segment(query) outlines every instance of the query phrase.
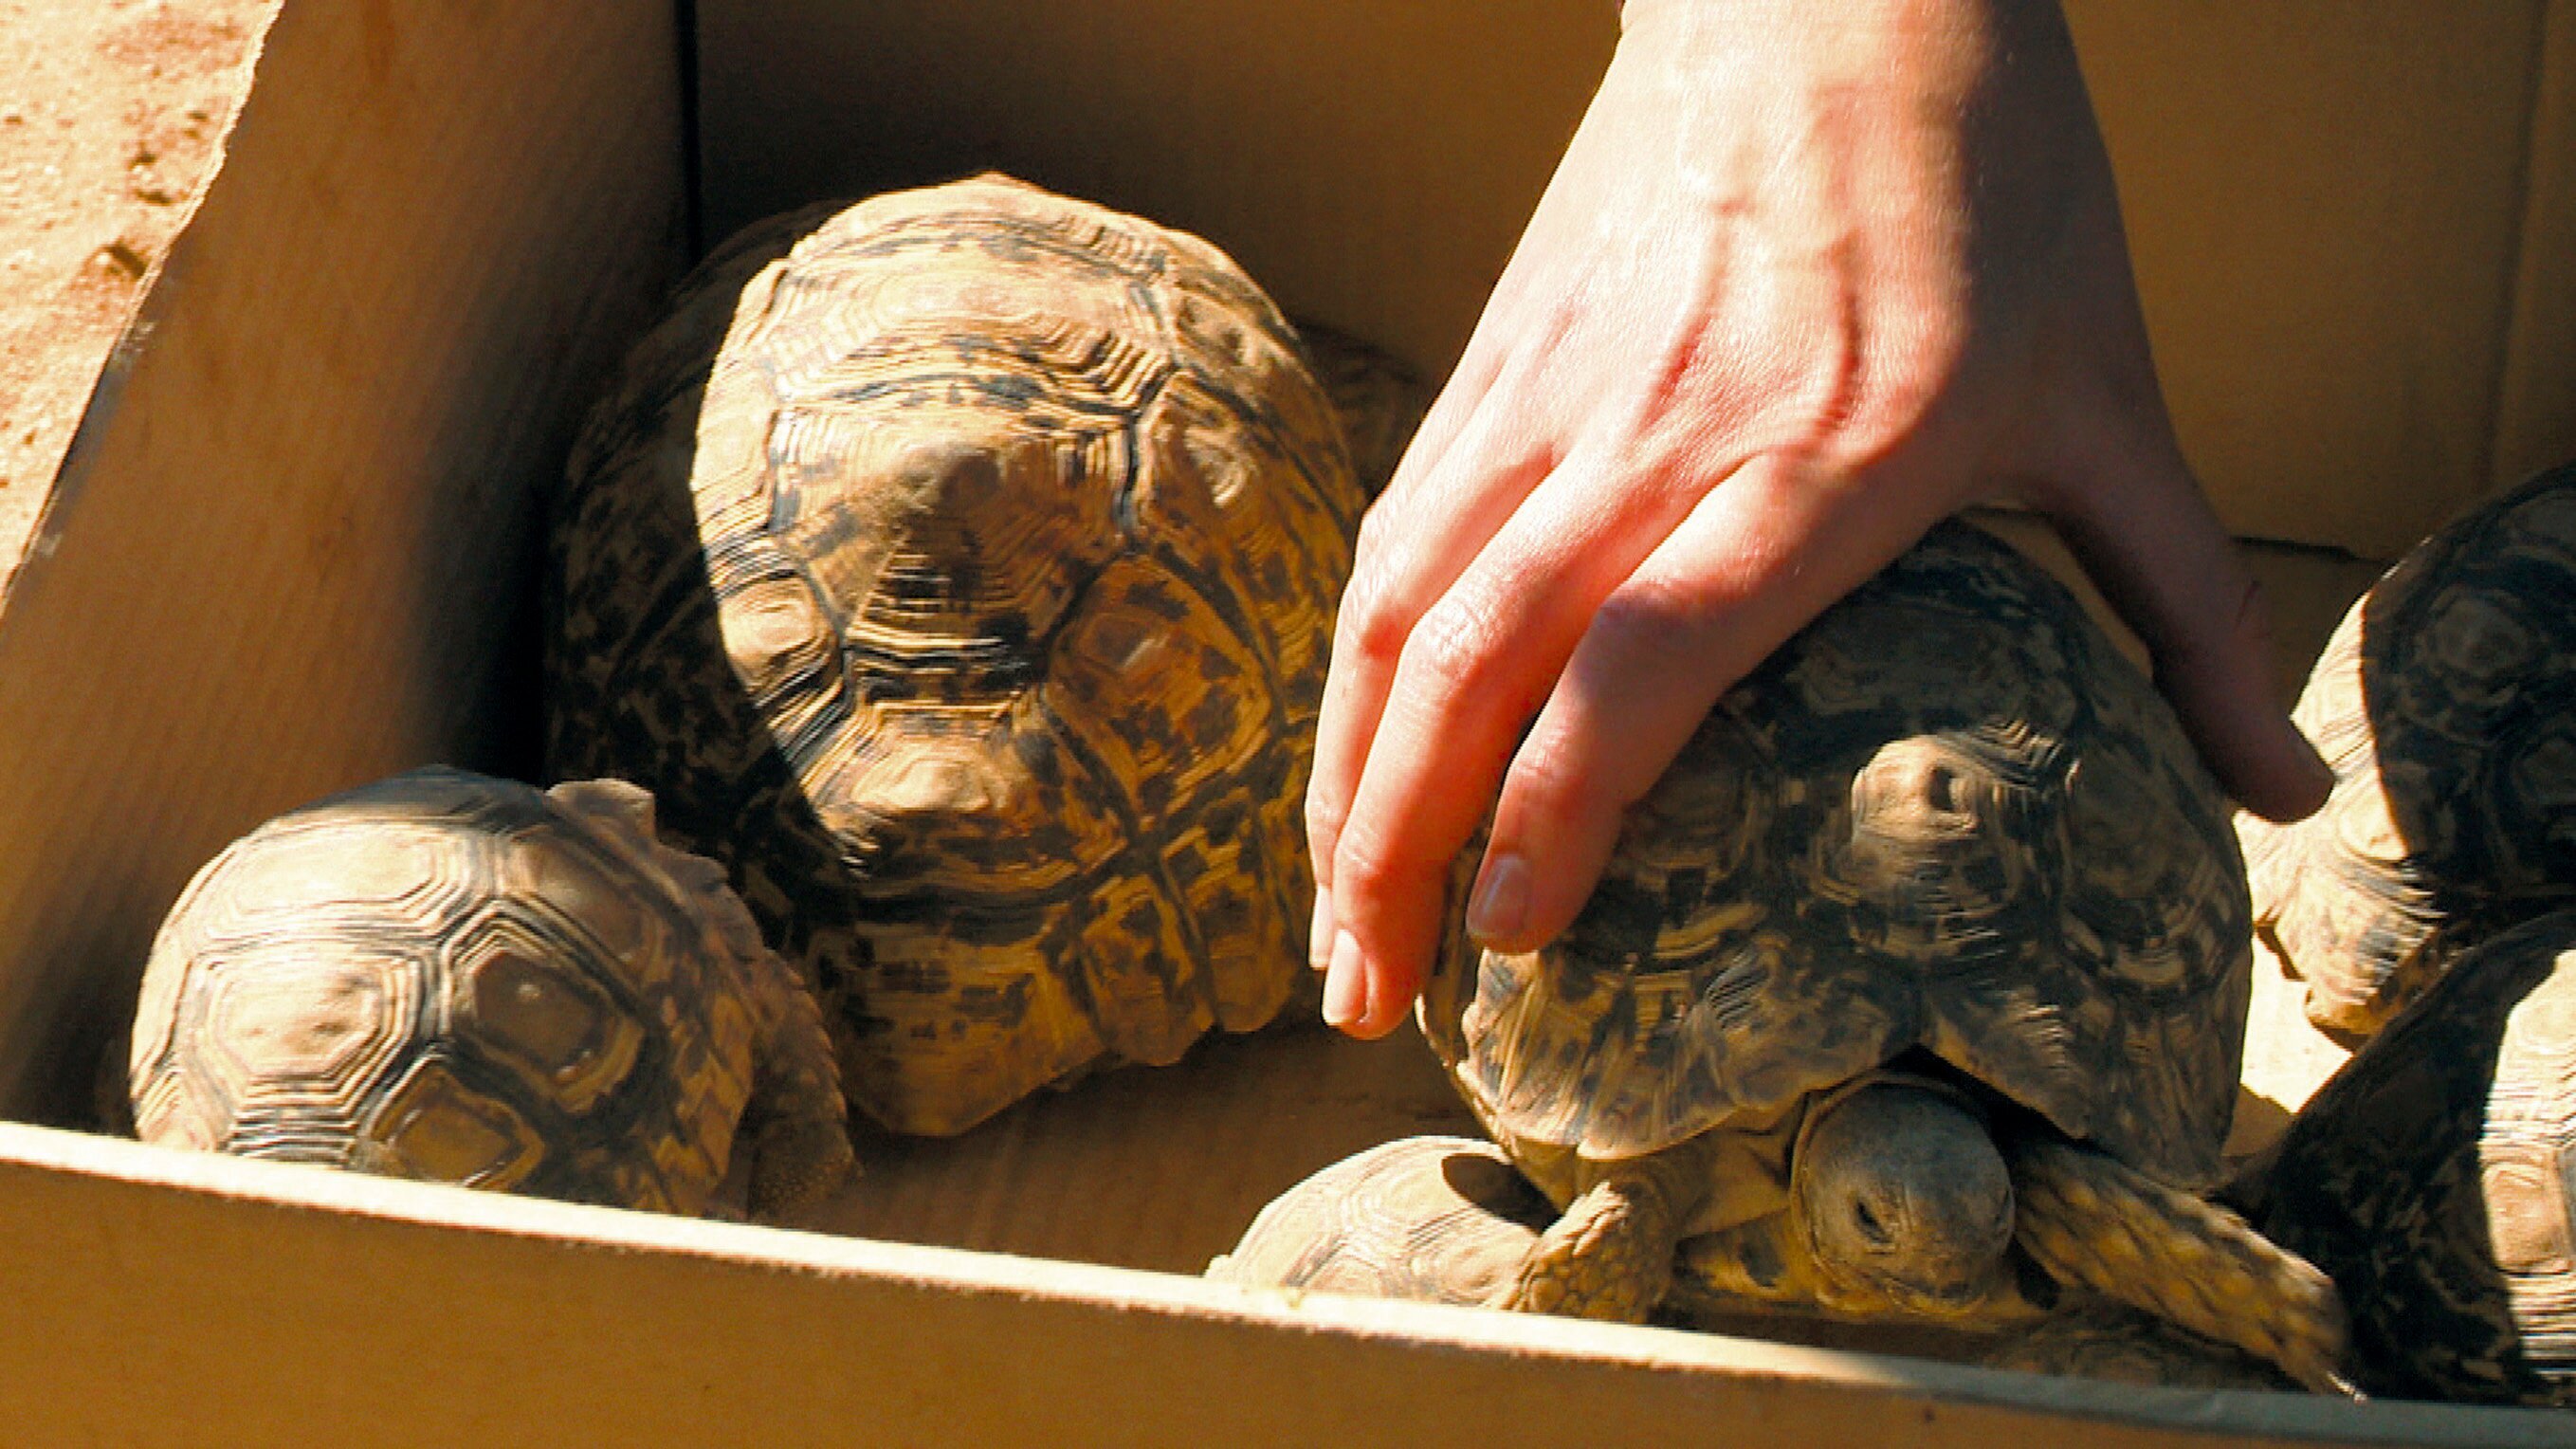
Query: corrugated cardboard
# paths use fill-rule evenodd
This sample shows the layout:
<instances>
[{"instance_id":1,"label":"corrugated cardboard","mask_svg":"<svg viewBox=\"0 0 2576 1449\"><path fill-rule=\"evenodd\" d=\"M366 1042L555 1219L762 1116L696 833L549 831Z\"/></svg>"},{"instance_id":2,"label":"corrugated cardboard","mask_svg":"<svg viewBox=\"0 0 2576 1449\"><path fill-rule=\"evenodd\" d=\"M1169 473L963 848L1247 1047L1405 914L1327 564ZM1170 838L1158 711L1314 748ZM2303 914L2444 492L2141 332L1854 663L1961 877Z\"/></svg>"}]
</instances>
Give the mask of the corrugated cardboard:
<instances>
[{"instance_id":1,"label":"corrugated cardboard","mask_svg":"<svg viewBox=\"0 0 2576 1449\"><path fill-rule=\"evenodd\" d=\"M2569 128L2568 0L2069 0L2067 6L2114 158L2153 339L2186 449L2237 533L2389 560L2467 501L2576 447L2576 133ZM1198 230L1228 247L1291 309L1392 345L1436 377L1457 355L1616 39L1608 0L1483 0L1475 5L1323 0L1280 6L1164 0L1088 6L981 0L927 6L826 0L702 3L707 224L716 233L797 202L996 166Z\"/></svg>"},{"instance_id":2,"label":"corrugated cardboard","mask_svg":"<svg viewBox=\"0 0 2576 1449\"><path fill-rule=\"evenodd\" d=\"M1088 5L698 0L692 38L663 4L568 0L542 7L293 0L272 33L226 164L105 381L0 622L0 1106L17 1118L75 1122L160 910L217 845L280 808L422 759L524 768L529 513L602 375L686 257L693 207L709 235L772 205L993 163L1204 229L1235 249L1296 308L1440 363L1462 338L1611 41L1607 5L1114 0ZM1358 1045L1310 1029L1212 1045L1176 1070L1089 1082L952 1143L870 1144L872 1179L801 1232L707 1225L205 1158L33 1127L0 1126L0 1272L20 1310L0 1346L7 1443L89 1442L1728 1443L2184 1444L2566 1442L2555 1415L2122 1389L1696 1335L1229 1289L1138 1267L1192 1271L1275 1189L1359 1144L1460 1121L1418 1042ZM2541 399L2553 366L2548 317L2505 329L2509 300L2562 285L2556 263L2453 262L2429 269L2483 299L2484 363L2458 338L2400 365L2367 317L2345 341L2357 385L2421 387L2452 497L2474 492L2488 457L2453 405L2497 419L2499 372ZM2535 6L2494 4L2457 28L2483 79L2424 84L2390 104L2485 107L2490 80L2563 132L2565 85L2534 111L2540 66L2492 63ZM2364 14L2422 31L2451 5L2267 6L2306 18L2319 67L2377 62ZM2460 167L2432 178L2487 216L2475 246L2564 230L2566 190L2471 197ZM2366 565L2291 549L2271 571L2321 619L2340 607ZM2122 61L2154 7L2084 4L2077 19L2107 73ZM2394 286L2435 239L2426 227L2322 262ZM2330 427L2390 405L2376 393L2302 419L2292 456L2344 457ZM2430 154L2383 126L2372 167ZM2216 6L2190 7L2224 45L2248 34ZM2518 437L2549 437L2540 405L2512 412ZM2348 475L2351 501L2377 497L2385 473ZM2171 273L2149 288L2160 317L2179 305Z\"/></svg>"}]
</instances>

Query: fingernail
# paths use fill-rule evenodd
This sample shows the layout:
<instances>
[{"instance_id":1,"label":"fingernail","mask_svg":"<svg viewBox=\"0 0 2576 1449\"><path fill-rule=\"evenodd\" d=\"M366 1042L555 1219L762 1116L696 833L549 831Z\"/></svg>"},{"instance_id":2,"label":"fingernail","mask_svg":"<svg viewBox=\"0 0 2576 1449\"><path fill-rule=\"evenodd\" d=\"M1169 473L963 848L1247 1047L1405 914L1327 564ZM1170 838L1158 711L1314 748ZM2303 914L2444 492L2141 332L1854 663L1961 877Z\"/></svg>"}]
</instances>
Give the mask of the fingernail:
<instances>
[{"instance_id":1,"label":"fingernail","mask_svg":"<svg viewBox=\"0 0 2576 1449\"><path fill-rule=\"evenodd\" d=\"M1316 889L1309 938L1309 965L1315 971L1324 971L1330 963L1335 936L1331 891L1319 885Z\"/></svg>"},{"instance_id":2,"label":"fingernail","mask_svg":"<svg viewBox=\"0 0 2576 1449\"><path fill-rule=\"evenodd\" d=\"M1347 1028L1365 1018L1367 1006L1367 986L1361 955L1355 939L1346 931L1335 935L1323 996L1322 1013L1326 1023L1337 1028Z\"/></svg>"},{"instance_id":3,"label":"fingernail","mask_svg":"<svg viewBox=\"0 0 2576 1449\"><path fill-rule=\"evenodd\" d=\"M1514 854L1487 857L1468 910L1467 929L1479 944L1515 939L1526 927L1529 907L1529 870L1524 859Z\"/></svg>"}]
</instances>

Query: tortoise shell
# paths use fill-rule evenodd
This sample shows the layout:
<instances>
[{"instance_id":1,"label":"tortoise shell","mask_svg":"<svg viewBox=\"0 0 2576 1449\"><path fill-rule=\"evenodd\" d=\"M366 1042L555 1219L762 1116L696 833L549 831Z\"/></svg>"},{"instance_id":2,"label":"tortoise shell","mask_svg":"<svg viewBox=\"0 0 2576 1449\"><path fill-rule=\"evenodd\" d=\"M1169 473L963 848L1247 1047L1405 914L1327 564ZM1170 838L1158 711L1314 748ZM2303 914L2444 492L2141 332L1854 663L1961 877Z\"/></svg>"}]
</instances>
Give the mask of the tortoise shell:
<instances>
[{"instance_id":1,"label":"tortoise shell","mask_svg":"<svg viewBox=\"0 0 2576 1449\"><path fill-rule=\"evenodd\" d=\"M1233 1251L1210 1264L1208 1278L1238 1285L1306 1289L1465 1306L1487 1306L1496 1300L1555 1211L1493 1145L1471 1139L1429 1135L1390 1142L1330 1164L1266 1204Z\"/></svg>"},{"instance_id":2,"label":"tortoise shell","mask_svg":"<svg viewBox=\"0 0 2576 1449\"><path fill-rule=\"evenodd\" d=\"M2190 1189L2214 1181L2232 1107L2250 984L2249 908L2226 801L2160 698L2056 582L2008 547L1966 525L1948 524L1816 621L1724 697L1628 821L1600 885L1567 933L1536 955L1448 952L1423 1007L1426 1032L1481 1115L1524 1158L1629 1159L1728 1125L1776 1126L1800 1100L1913 1053L1926 1054L2166 1184Z\"/></svg>"},{"instance_id":3,"label":"tortoise shell","mask_svg":"<svg viewBox=\"0 0 2576 1449\"><path fill-rule=\"evenodd\" d=\"M686 1213L704 1210L729 1171L739 1131L751 1134L753 1209L784 1212L836 1184L851 1164L841 1100L818 1013L709 862L659 845L645 793L613 781L562 784L551 791L433 767L393 777L274 819L228 847L196 875L160 928L144 977L131 1044L129 1083L137 1135L148 1141L587 1202Z\"/></svg>"},{"instance_id":4,"label":"tortoise shell","mask_svg":"<svg viewBox=\"0 0 2576 1449\"><path fill-rule=\"evenodd\" d=\"M2313 670L2294 715L2333 766L2338 781L2326 807L2308 820L2284 827L2247 816L2241 827L2260 929L2307 984L2307 1014L2321 1028L2361 1036L2377 1029L2440 974L2460 935L2576 900L2576 584L2576 464L2536 476L2437 533L2405 557L2348 611Z\"/></svg>"},{"instance_id":5,"label":"tortoise shell","mask_svg":"<svg viewBox=\"0 0 2576 1449\"><path fill-rule=\"evenodd\" d=\"M1208 1278L1245 1286L1315 1290L1463 1306L1493 1306L1556 1212L1492 1143L1436 1136L1401 1139L1356 1154L1310 1175L1265 1206L1232 1251L1210 1264ZM1830 1322L1779 1312L1759 1314L1694 1293L1691 1276L1681 1273L1656 1318L1669 1326L1970 1362L2015 1370L2193 1387L2273 1389L2297 1387L2271 1365L2143 1312L2071 1288L2054 1293L2046 1306L2022 1303L2020 1315L1964 1330Z\"/></svg>"},{"instance_id":6,"label":"tortoise shell","mask_svg":"<svg viewBox=\"0 0 2576 1449\"><path fill-rule=\"evenodd\" d=\"M1333 618L1362 504L1337 421L1278 312L1222 253L1191 236L995 177L765 223L716 254L635 358L579 445L552 534L547 744L553 774L630 777L654 789L678 838L727 862L764 928L821 992L854 1105L891 1129L934 1134L963 1130L1035 1089L1114 1061L1169 1063L1211 1027L1244 1032L1269 1022L1301 986L1310 881L1299 814Z\"/></svg>"},{"instance_id":7,"label":"tortoise shell","mask_svg":"<svg viewBox=\"0 0 2576 1449\"><path fill-rule=\"evenodd\" d=\"M2311 1099L2241 1193L2266 1234L2327 1270L2345 1290L2363 1387L2381 1394L2576 1406L2576 911L2560 911L2464 946L2449 974L2364 1045Z\"/></svg>"}]
</instances>

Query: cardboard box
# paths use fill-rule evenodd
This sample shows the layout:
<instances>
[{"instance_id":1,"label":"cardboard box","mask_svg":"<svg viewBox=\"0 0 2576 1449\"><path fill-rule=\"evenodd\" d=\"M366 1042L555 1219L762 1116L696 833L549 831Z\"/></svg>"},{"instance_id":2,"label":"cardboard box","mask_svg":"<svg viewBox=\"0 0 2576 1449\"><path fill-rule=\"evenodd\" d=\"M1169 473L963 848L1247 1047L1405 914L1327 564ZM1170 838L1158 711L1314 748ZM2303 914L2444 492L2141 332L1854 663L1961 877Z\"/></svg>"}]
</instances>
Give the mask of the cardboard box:
<instances>
[{"instance_id":1,"label":"cardboard box","mask_svg":"<svg viewBox=\"0 0 2576 1449\"><path fill-rule=\"evenodd\" d=\"M698 247L765 209L992 165L1200 230L1235 252L1291 309L1383 341L1435 373L1455 354L1610 49L1612 7L1587 0L1095 0L733 0L443 4L291 0L273 29L223 167L110 366L0 613L0 1116L0 1163L0 1272L15 1310L0 1338L0 1439L35 1442L1644 1443L2568 1443L2568 1419L2535 1413L2130 1389L1707 1336L1224 1288L1187 1278L1280 1186L1363 1144L1460 1120L1418 1042L1361 1045L1296 1030L1212 1045L1179 1068L1089 1082L952 1143L875 1144L867 1187L800 1232L693 1223L183 1154L85 1134L93 1080L160 914L196 865L261 818L424 759L530 769L532 508L607 370ZM2576 441L2576 4L2496 0L2073 0L2131 205L2147 299L2189 442L2239 530L2292 545L2261 554L2307 648L2373 568L2458 501Z\"/></svg>"}]
</instances>

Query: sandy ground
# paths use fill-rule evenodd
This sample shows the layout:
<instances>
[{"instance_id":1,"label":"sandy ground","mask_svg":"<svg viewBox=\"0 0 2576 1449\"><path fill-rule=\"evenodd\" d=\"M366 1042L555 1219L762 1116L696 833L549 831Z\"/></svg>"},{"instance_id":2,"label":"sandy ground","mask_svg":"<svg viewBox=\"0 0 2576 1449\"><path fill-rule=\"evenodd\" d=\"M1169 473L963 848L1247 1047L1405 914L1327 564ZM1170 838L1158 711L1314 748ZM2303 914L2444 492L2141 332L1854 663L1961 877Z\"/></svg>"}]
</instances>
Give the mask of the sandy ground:
<instances>
[{"instance_id":1,"label":"sandy ground","mask_svg":"<svg viewBox=\"0 0 2576 1449\"><path fill-rule=\"evenodd\" d=\"M166 249L211 170L219 141L246 87L248 61L280 0L0 0L0 577L5 579L148 271Z\"/></svg>"}]
</instances>

